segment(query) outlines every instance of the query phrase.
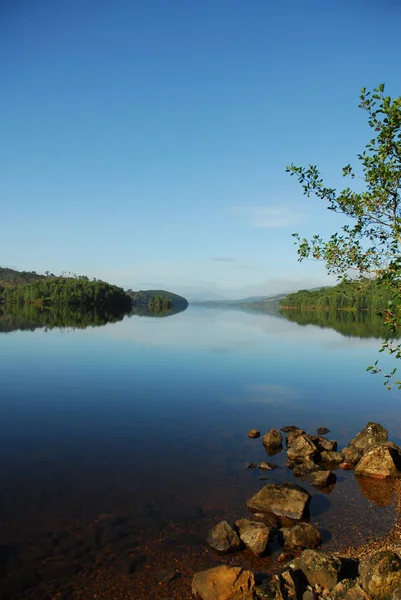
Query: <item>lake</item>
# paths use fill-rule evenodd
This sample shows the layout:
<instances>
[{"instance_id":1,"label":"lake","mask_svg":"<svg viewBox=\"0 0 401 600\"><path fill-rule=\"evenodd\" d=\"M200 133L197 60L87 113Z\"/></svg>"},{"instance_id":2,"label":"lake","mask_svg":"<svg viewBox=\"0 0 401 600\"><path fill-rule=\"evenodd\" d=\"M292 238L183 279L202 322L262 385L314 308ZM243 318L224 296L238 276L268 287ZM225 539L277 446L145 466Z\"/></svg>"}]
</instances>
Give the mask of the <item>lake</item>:
<instances>
[{"instance_id":1,"label":"lake","mask_svg":"<svg viewBox=\"0 0 401 600\"><path fill-rule=\"evenodd\" d=\"M194 572L220 563L243 564L263 572L277 568L276 554L257 560L245 552L227 557L216 556L205 544L206 531L223 518L231 522L247 515L245 501L266 483L260 469L247 469L247 464L268 458L260 440L247 439L248 429L256 428L262 431L294 424L313 434L320 425L330 428L329 438L344 446L369 421L377 421L389 430L389 439L401 443L401 391L386 391L381 375L369 375L365 368L379 358L380 341L363 322L346 324L342 318L340 331L318 323L310 325L255 311L213 309L190 306L187 310L165 318L131 315L112 322L83 320L75 327L57 327L57 319L36 318L34 308L29 315L0 316L0 453L2 484L0 491L0 598L95 598L138 599L191 598L190 583ZM311 521L322 529L325 549L337 549L348 544L357 544L390 530L394 522L394 502L383 500L388 490L379 484L361 490L352 472L337 471L337 482L330 494L324 494L295 478L285 466L286 454L282 452L271 458L280 468L267 472L268 481L296 481L312 492Z\"/></svg>"}]
</instances>

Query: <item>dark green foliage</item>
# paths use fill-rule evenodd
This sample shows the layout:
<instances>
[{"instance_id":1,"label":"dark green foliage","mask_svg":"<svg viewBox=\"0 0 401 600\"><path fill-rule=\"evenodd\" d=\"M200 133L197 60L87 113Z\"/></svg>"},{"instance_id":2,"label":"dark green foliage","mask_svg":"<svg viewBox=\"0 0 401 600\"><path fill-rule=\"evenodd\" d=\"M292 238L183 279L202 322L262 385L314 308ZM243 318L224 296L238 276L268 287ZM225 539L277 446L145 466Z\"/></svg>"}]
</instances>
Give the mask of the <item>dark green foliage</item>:
<instances>
[{"instance_id":1,"label":"dark green foliage","mask_svg":"<svg viewBox=\"0 0 401 600\"><path fill-rule=\"evenodd\" d=\"M39 280L44 279L48 276L54 277L54 275L47 272L46 276L38 274L34 271L30 272L24 271L18 271L10 268L0 267L0 285L4 285L11 282L14 283L25 283Z\"/></svg>"},{"instance_id":2,"label":"dark green foliage","mask_svg":"<svg viewBox=\"0 0 401 600\"><path fill-rule=\"evenodd\" d=\"M130 289L126 292L131 299L132 304L135 306L147 306L151 303L153 298L157 297L166 299L171 301L170 307L173 306L188 306L187 300L183 297L174 293L162 290L134 291Z\"/></svg>"},{"instance_id":3,"label":"dark green foliage","mask_svg":"<svg viewBox=\"0 0 401 600\"><path fill-rule=\"evenodd\" d=\"M30 283L14 284L7 284L1 293L2 301L20 304L29 303L40 305L61 305L112 308L121 308L130 309L130 299L123 289L102 281L92 281L84 277L77 278L71 277L47 277Z\"/></svg>"},{"instance_id":4,"label":"dark green foliage","mask_svg":"<svg viewBox=\"0 0 401 600\"><path fill-rule=\"evenodd\" d=\"M66 305L50 306L42 306L38 307L33 304L25 304L21 305L17 304L7 303L0 306L0 332L5 333L20 330L26 330L33 331L38 328L44 328L48 329L59 328L74 328L83 329L89 327L103 326L107 323L121 321L126 314L125 310L115 311L99 308L95 308L75 307Z\"/></svg>"},{"instance_id":5,"label":"dark green foliage","mask_svg":"<svg viewBox=\"0 0 401 600\"><path fill-rule=\"evenodd\" d=\"M155 312L165 312L172 308L172 299L162 295L156 295L151 297L148 305L151 310Z\"/></svg>"},{"instance_id":6,"label":"dark green foliage","mask_svg":"<svg viewBox=\"0 0 401 600\"><path fill-rule=\"evenodd\" d=\"M326 310L370 310L377 311L384 310L387 306L388 302L394 298L395 292L388 288L384 287L377 281L365 280L361 280L354 282L344 282L332 287L325 287L318 290L302 290L288 295L279 302L283 308L292 308Z\"/></svg>"},{"instance_id":7,"label":"dark green foliage","mask_svg":"<svg viewBox=\"0 0 401 600\"><path fill-rule=\"evenodd\" d=\"M335 330L345 336L365 338L375 338L382 339L386 334L386 329L383 323L382 317L378 316L375 311L366 311L328 310L330 311L319 310L285 309L280 312L285 318L298 324L303 326L310 325L315 325L324 328L330 328Z\"/></svg>"}]
</instances>

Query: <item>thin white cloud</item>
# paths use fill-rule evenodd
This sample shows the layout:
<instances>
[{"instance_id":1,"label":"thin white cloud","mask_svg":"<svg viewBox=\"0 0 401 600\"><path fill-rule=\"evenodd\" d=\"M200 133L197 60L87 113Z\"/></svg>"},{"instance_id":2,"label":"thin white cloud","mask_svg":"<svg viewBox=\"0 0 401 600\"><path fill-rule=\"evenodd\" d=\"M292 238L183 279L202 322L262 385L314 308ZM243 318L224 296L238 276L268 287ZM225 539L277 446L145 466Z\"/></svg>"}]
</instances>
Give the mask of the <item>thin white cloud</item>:
<instances>
[{"instance_id":1,"label":"thin white cloud","mask_svg":"<svg viewBox=\"0 0 401 600\"><path fill-rule=\"evenodd\" d=\"M263 228L287 228L292 227L306 220L307 218L306 214L298 210L288 206L284 206L276 208L259 206L247 206L234 206L229 209L230 214L237 215L244 218L247 223L252 227Z\"/></svg>"}]
</instances>

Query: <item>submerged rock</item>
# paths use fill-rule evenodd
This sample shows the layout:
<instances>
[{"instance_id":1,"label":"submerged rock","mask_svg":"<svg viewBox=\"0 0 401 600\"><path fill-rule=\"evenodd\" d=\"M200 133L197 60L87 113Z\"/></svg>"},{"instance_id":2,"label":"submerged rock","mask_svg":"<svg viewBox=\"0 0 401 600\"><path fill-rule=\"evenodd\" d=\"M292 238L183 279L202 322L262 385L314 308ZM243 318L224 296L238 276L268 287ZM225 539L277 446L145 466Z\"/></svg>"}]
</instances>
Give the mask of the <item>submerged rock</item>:
<instances>
[{"instance_id":1,"label":"submerged rock","mask_svg":"<svg viewBox=\"0 0 401 600\"><path fill-rule=\"evenodd\" d=\"M327 471L323 471L315 472L310 474L307 479L313 486L321 488L329 487L329 486L334 484L337 480L336 475L329 470L325 470Z\"/></svg>"},{"instance_id":2,"label":"submerged rock","mask_svg":"<svg viewBox=\"0 0 401 600\"><path fill-rule=\"evenodd\" d=\"M318 435L325 435L331 431L328 428L324 427L320 427L316 430Z\"/></svg>"},{"instance_id":3,"label":"submerged rock","mask_svg":"<svg viewBox=\"0 0 401 600\"><path fill-rule=\"evenodd\" d=\"M359 568L359 572L363 589L375 600L391 600L393 592L401 586L401 559L399 555L391 551L382 550L376 553L360 562Z\"/></svg>"},{"instance_id":4,"label":"submerged rock","mask_svg":"<svg viewBox=\"0 0 401 600\"><path fill-rule=\"evenodd\" d=\"M320 551L312 550L304 550L300 556L291 562L289 566L291 570L295 571L300 570L305 576L309 584L313 587L317 585L325 589L330 590L338 583L341 569L341 562L339 558Z\"/></svg>"},{"instance_id":5,"label":"submerged rock","mask_svg":"<svg viewBox=\"0 0 401 600\"><path fill-rule=\"evenodd\" d=\"M318 529L309 523L303 522L291 528L284 528L280 529L280 540L283 546L290 549L299 549L308 548L313 549L320 545L322 540L320 532Z\"/></svg>"},{"instance_id":6,"label":"submerged rock","mask_svg":"<svg viewBox=\"0 0 401 600\"><path fill-rule=\"evenodd\" d=\"M401 476L401 473L399 469L400 463L400 456L393 448L385 446L380 445L367 449L355 468L355 475L362 475L379 478L394 477Z\"/></svg>"},{"instance_id":7,"label":"submerged rock","mask_svg":"<svg viewBox=\"0 0 401 600\"><path fill-rule=\"evenodd\" d=\"M248 437L251 438L256 438L260 437L260 431L256 429L251 429L248 433Z\"/></svg>"},{"instance_id":8,"label":"submerged rock","mask_svg":"<svg viewBox=\"0 0 401 600\"><path fill-rule=\"evenodd\" d=\"M300 486L288 483L276 484L271 483L266 485L247 502L247 507L254 512L271 512L279 516L287 517L293 519L301 519L305 513L308 507L310 499L310 494Z\"/></svg>"},{"instance_id":9,"label":"submerged rock","mask_svg":"<svg viewBox=\"0 0 401 600\"><path fill-rule=\"evenodd\" d=\"M272 532L272 527L267 527L264 523L257 521L253 521L246 519L241 519L235 522L239 530L239 534L240 538L245 545L254 555L259 556L263 555L266 551Z\"/></svg>"},{"instance_id":10,"label":"submerged rock","mask_svg":"<svg viewBox=\"0 0 401 600\"><path fill-rule=\"evenodd\" d=\"M302 434L295 438L293 442L289 446L287 452L288 458L292 460L298 461L302 461L309 457L315 455L317 451L317 447L312 440L307 434Z\"/></svg>"},{"instance_id":11,"label":"submerged rock","mask_svg":"<svg viewBox=\"0 0 401 600\"><path fill-rule=\"evenodd\" d=\"M218 552L224 553L234 552L242 548L242 543L236 532L232 528L227 521L222 521L208 531L207 543Z\"/></svg>"},{"instance_id":12,"label":"submerged rock","mask_svg":"<svg viewBox=\"0 0 401 600\"><path fill-rule=\"evenodd\" d=\"M195 574L192 583L192 592L195 597L204 600L254 600L254 592L255 582L253 573L240 567L231 567L223 565L204 571Z\"/></svg>"},{"instance_id":13,"label":"submerged rock","mask_svg":"<svg viewBox=\"0 0 401 600\"><path fill-rule=\"evenodd\" d=\"M362 431L357 434L353 440L349 443L349 447L355 449L360 452L363 452L369 445L374 444L381 442L387 441L388 437L388 431L383 427L379 424L373 422L369 422Z\"/></svg>"},{"instance_id":14,"label":"submerged rock","mask_svg":"<svg viewBox=\"0 0 401 600\"><path fill-rule=\"evenodd\" d=\"M304 431L294 425L288 425L290 426L285 426L281 428L281 431L285 432L283 433L295 432L299 432L304 433Z\"/></svg>"}]
</instances>

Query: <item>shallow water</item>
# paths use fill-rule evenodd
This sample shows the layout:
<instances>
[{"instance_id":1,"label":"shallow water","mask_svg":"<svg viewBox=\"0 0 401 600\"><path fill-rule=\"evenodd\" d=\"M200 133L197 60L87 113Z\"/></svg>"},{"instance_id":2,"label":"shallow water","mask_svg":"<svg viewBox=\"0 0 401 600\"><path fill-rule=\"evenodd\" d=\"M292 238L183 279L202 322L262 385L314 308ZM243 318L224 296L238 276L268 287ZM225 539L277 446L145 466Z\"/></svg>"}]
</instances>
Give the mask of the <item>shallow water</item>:
<instances>
[{"instance_id":1,"label":"shallow water","mask_svg":"<svg viewBox=\"0 0 401 600\"><path fill-rule=\"evenodd\" d=\"M59 591L66 598L91 598L96 588L97 598L190 598L190 577L193 571L220 561L242 561L262 571L274 568L273 558L255 560L246 554L222 559L214 555L203 543L208 528L222 518L232 521L246 515L245 500L264 484L261 471L247 469L245 464L267 459L261 441L247 439L247 431L254 427L262 430L293 424L313 433L318 426L326 426L342 448L369 420L381 422L397 444L401 441L400 391L385 391L381 377L366 374L366 366L378 358L379 339L348 337L336 331L312 325L302 326L281 317L242 311L189 307L186 311L164 319L129 316L118 322L84 329L38 329L0 334L0 463L3 482L0 491L0 590L5 598L51 598ZM312 493L311 520L323 529L325 547L329 550L385 534L393 526L394 512L388 490L360 488L352 472L337 471L338 481L330 494L323 494L301 482ZM271 459L281 467L267 474L268 481L296 480L284 465L286 456L284 451ZM161 568L177 570L181 576L168 583L159 583ZM20 590L14 580L26 582Z\"/></svg>"}]
</instances>

